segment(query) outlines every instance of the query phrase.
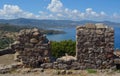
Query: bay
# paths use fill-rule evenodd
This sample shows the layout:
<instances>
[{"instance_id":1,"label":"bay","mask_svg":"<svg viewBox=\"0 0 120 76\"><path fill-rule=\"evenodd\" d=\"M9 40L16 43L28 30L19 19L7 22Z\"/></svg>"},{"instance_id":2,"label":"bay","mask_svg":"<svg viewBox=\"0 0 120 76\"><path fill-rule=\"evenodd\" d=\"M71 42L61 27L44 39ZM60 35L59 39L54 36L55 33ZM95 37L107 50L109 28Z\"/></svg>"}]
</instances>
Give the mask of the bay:
<instances>
[{"instance_id":1,"label":"bay","mask_svg":"<svg viewBox=\"0 0 120 76\"><path fill-rule=\"evenodd\" d=\"M53 28L51 29L64 31L67 33L63 34L49 35L47 35L47 38L52 41L59 41L66 40L70 40L70 39L74 41L76 40L76 28L63 28L55 29L57 28ZM120 27L114 27L115 32L114 37L114 49L118 48L119 50L120 48Z\"/></svg>"}]
</instances>

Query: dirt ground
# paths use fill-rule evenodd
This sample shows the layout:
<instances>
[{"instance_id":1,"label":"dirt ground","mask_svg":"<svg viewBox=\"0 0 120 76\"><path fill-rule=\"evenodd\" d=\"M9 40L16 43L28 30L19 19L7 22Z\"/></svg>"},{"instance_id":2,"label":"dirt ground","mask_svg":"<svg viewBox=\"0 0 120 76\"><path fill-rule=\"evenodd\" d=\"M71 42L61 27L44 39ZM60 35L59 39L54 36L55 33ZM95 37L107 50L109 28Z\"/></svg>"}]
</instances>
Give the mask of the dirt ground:
<instances>
[{"instance_id":1,"label":"dirt ground","mask_svg":"<svg viewBox=\"0 0 120 76\"><path fill-rule=\"evenodd\" d=\"M9 64L14 63L14 59L13 61L14 57L14 54L5 54L7 55L0 56L0 64L5 64L5 65Z\"/></svg>"},{"instance_id":2,"label":"dirt ground","mask_svg":"<svg viewBox=\"0 0 120 76\"><path fill-rule=\"evenodd\" d=\"M78 70L80 71L72 71L72 74L60 74L58 75L55 70L45 70L44 72L40 72L28 73L16 73L4 74L0 74L0 76L120 76L120 73L118 72L102 72L92 73L88 73L88 72L84 70L85 71Z\"/></svg>"}]
</instances>

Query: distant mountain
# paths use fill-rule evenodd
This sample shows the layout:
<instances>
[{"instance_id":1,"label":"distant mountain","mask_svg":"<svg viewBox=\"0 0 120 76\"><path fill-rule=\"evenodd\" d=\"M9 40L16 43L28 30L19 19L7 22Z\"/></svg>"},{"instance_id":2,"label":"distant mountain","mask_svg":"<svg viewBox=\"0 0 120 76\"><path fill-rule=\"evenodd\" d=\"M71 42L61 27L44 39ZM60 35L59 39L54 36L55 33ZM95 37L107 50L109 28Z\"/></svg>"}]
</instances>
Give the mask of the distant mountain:
<instances>
[{"instance_id":1,"label":"distant mountain","mask_svg":"<svg viewBox=\"0 0 120 76\"><path fill-rule=\"evenodd\" d=\"M30 19L21 18L17 19L11 19L7 20L3 19L0 19L0 23L5 23L3 24L8 23L14 25L29 26L37 27L44 28L54 28L69 27L76 27L78 25L83 25L87 23L102 23L106 24L110 26L120 26L120 23L118 23L107 21L97 21L85 20L79 21L65 20L44 20Z\"/></svg>"}]
</instances>

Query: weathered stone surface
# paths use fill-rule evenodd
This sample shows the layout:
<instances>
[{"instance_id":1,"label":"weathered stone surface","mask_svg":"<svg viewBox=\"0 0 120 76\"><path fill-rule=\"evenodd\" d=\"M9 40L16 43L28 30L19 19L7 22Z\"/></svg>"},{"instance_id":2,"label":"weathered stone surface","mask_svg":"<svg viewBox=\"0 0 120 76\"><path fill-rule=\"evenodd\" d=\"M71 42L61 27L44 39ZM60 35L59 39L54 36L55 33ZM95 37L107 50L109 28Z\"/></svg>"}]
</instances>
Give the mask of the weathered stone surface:
<instances>
[{"instance_id":1,"label":"weathered stone surface","mask_svg":"<svg viewBox=\"0 0 120 76\"><path fill-rule=\"evenodd\" d=\"M30 38L30 42L34 44L34 43L38 43L38 40L36 38L32 38L31 40Z\"/></svg>"},{"instance_id":2,"label":"weathered stone surface","mask_svg":"<svg viewBox=\"0 0 120 76\"><path fill-rule=\"evenodd\" d=\"M95 29L96 27L94 24L90 23L89 23L85 25L85 27L91 29Z\"/></svg>"},{"instance_id":3,"label":"weathered stone surface","mask_svg":"<svg viewBox=\"0 0 120 76\"><path fill-rule=\"evenodd\" d=\"M0 68L0 74L4 74L9 73L14 70L21 67L21 64L19 63L12 63L14 64L6 65L2 65L1 63Z\"/></svg>"},{"instance_id":4,"label":"weathered stone surface","mask_svg":"<svg viewBox=\"0 0 120 76\"><path fill-rule=\"evenodd\" d=\"M96 24L95 24L97 29L104 29L109 28L102 23L98 23Z\"/></svg>"},{"instance_id":5,"label":"weathered stone surface","mask_svg":"<svg viewBox=\"0 0 120 76\"><path fill-rule=\"evenodd\" d=\"M53 63L43 63L45 64L41 64L41 68L48 69L52 69L53 67Z\"/></svg>"},{"instance_id":6,"label":"weathered stone surface","mask_svg":"<svg viewBox=\"0 0 120 76\"><path fill-rule=\"evenodd\" d=\"M22 64L26 67L41 67L39 66L43 63L47 63L50 62L50 55L51 57L50 48L50 43L48 39L47 40L46 36L41 33L40 30L39 30L35 28L33 29L25 29L20 31L17 38L17 42L16 40L15 43L12 44L11 47L14 51L15 49L16 54L15 52L15 60L18 61L22 62Z\"/></svg>"},{"instance_id":7,"label":"weathered stone surface","mask_svg":"<svg viewBox=\"0 0 120 76\"><path fill-rule=\"evenodd\" d=\"M65 62L76 61L77 60L76 57L71 56L67 55L65 56L64 56L60 58L57 59L57 61Z\"/></svg>"},{"instance_id":8,"label":"weathered stone surface","mask_svg":"<svg viewBox=\"0 0 120 76\"><path fill-rule=\"evenodd\" d=\"M82 26L77 26L76 29L81 30L82 30L86 27Z\"/></svg>"},{"instance_id":9,"label":"weathered stone surface","mask_svg":"<svg viewBox=\"0 0 120 76\"><path fill-rule=\"evenodd\" d=\"M120 50L116 50L115 52L114 50L114 55L118 57L120 57Z\"/></svg>"},{"instance_id":10,"label":"weathered stone surface","mask_svg":"<svg viewBox=\"0 0 120 76\"><path fill-rule=\"evenodd\" d=\"M115 60L114 58L114 63L116 64L120 64L120 58L116 58Z\"/></svg>"},{"instance_id":11,"label":"weathered stone surface","mask_svg":"<svg viewBox=\"0 0 120 76\"><path fill-rule=\"evenodd\" d=\"M83 30L78 30L82 28L78 28L77 27L76 45L77 43L76 48L76 54L77 60L80 64L80 69L107 69L112 67L113 66L113 62L114 58L112 57L114 57L113 53L114 49L114 31L113 29L106 26L103 25L105 24L86 24L85 27L87 28L83 28L81 29Z\"/></svg>"}]
</instances>

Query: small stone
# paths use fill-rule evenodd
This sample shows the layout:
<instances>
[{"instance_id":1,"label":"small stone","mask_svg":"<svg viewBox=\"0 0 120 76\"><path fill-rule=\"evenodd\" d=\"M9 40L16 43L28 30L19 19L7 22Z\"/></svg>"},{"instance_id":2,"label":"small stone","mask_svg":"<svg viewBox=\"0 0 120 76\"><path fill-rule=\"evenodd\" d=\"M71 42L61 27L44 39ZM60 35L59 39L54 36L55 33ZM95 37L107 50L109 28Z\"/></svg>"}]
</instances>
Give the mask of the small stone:
<instances>
[{"instance_id":1,"label":"small stone","mask_svg":"<svg viewBox=\"0 0 120 76\"><path fill-rule=\"evenodd\" d=\"M114 63L116 64L120 64L120 59L119 58L115 58L117 59L114 59Z\"/></svg>"},{"instance_id":2,"label":"small stone","mask_svg":"<svg viewBox=\"0 0 120 76\"><path fill-rule=\"evenodd\" d=\"M44 69L43 68L39 71L44 72Z\"/></svg>"},{"instance_id":3,"label":"small stone","mask_svg":"<svg viewBox=\"0 0 120 76\"><path fill-rule=\"evenodd\" d=\"M52 69L53 68L53 64L51 63L43 63L42 65L41 63L41 68L48 69Z\"/></svg>"},{"instance_id":4,"label":"small stone","mask_svg":"<svg viewBox=\"0 0 120 76\"><path fill-rule=\"evenodd\" d=\"M20 71L23 73L27 73L31 72L31 68L25 68Z\"/></svg>"},{"instance_id":5,"label":"small stone","mask_svg":"<svg viewBox=\"0 0 120 76\"><path fill-rule=\"evenodd\" d=\"M85 25L85 27L91 29L95 29L96 27L94 24L90 23L89 23Z\"/></svg>"},{"instance_id":6,"label":"small stone","mask_svg":"<svg viewBox=\"0 0 120 76\"><path fill-rule=\"evenodd\" d=\"M78 30L82 30L86 27L82 26L77 26L76 29Z\"/></svg>"},{"instance_id":7,"label":"small stone","mask_svg":"<svg viewBox=\"0 0 120 76\"><path fill-rule=\"evenodd\" d=\"M34 43L38 43L38 40L34 38L33 38L29 40L31 41L29 42Z\"/></svg>"},{"instance_id":8,"label":"small stone","mask_svg":"<svg viewBox=\"0 0 120 76\"><path fill-rule=\"evenodd\" d=\"M100 30L96 30L96 33L100 35L104 33Z\"/></svg>"},{"instance_id":9,"label":"small stone","mask_svg":"<svg viewBox=\"0 0 120 76\"><path fill-rule=\"evenodd\" d=\"M68 69L68 65L66 64L61 63L57 65L58 69L62 69L60 70L64 69Z\"/></svg>"},{"instance_id":10,"label":"small stone","mask_svg":"<svg viewBox=\"0 0 120 76\"><path fill-rule=\"evenodd\" d=\"M14 59L15 61L19 61L18 56L20 55L19 52L16 52L14 55Z\"/></svg>"},{"instance_id":11,"label":"small stone","mask_svg":"<svg viewBox=\"0 0 120 76\"><path fill-rule=\"evenodd\" d=\"M20 44L20 41L15 41L12 45Z\"/></svg>"},{"instance_id":12,"label":"small stone","mask_svg":"<svg viewBox=\"0 0 120 76\"><path fill-rule=\"evenodd\" d=\"M105 65L109 62L105 61L101 63L103 64L101 65Z\"/></svg>"},{"instance_id":13,"label":"small stone","mask_svg":"<svg viewBox=\"0 0 120 76\"><path fill-rule=\"evenodd\" d=\"M56 74L59 75L60 75L61 72L60 71L56 71Z\"/></svg>"},{"instance_id":14,"label":"small stone","mask_svg":"<svg viewBox=\"0 0 120 76\"><path fill-rule=\"evenodd\" d=\"M38 32L40 30L36 28L35 28L31 30L34 32Z\"/></svg>"},{"instance_id":15,"label":"small stone","mask_svg":"<svg viewBox=\"0 0 120 76\"><path fill-rule=\"evenodd\" d=\"M61 74L64 75L66 74L66 70L61 70Z\"/></svg>"},{"instance_id":16,"label":"small stone","mask_svg":"<svg viewBox=\"0 0 120 76\"><path fill-rule=\"evenodd\" d=\"M73 72L68 70L67 72L66 70L66 74L70 74L69 75L73 73Z\"/></svg>"},{"instance_id":17,"label":"small stone","mask_svg":"<svg viewBox=\"0 0 120 76\"><path fill-rule=\"evenodd\" d=\"M101 65L102 63L102 61L101 60L97 60L96 63L97 65Z\"/></svg>"},{"instance_id":18,"label":"small stone","mask_svg":"<svg viewBox=\"0 0 120 76\"><path fill-rule=\"evenodd\" d=\"M113 54L109 54L108 53L107 58L112 58L113 56Z\"/></svg>"},{"instance_id":19,"label":"small stone","mask_svg":"<svg viewBox=\"0 0 120 76\"><path fill-rule=\"evenodd\" d=\"M34 31L33 36L39 36L41 34L39 32L35 32Z\"/></svg>"},{"instance_id":20,"label":"small stone","mask_svg":"<svg viewBox=\"0 0 120 76\"><path fill-rule=\"evenodd\" d=\"M108 28L102 23L99 23L95 24L97 29L103 29Z\"/></svg>"}]
</instances>

